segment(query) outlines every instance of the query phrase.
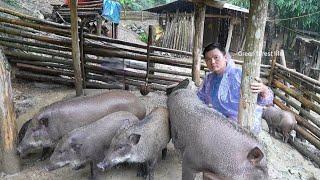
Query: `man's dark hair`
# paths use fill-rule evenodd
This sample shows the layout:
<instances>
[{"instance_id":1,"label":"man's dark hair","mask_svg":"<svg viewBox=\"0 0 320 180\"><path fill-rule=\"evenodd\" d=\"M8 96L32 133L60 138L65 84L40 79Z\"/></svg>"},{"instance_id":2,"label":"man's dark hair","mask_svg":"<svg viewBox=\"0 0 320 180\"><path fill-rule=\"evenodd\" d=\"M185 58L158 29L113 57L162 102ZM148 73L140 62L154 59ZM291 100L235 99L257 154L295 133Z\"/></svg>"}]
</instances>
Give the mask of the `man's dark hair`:
<instances>
[{"instance_id":1,"label":"man's dark hair","mask_svg":"<svg viewBox=\"0 0 320 180\"><path fill-rule=\"evenodd\" d=\"M212 43L208 45L204 48L203 53L204 58L205 56L205 54L209 51L214 50L212 49L216 49L220 50L225 56L225 48L220 45L220 43Z\"/></svg>"}]
</instances>

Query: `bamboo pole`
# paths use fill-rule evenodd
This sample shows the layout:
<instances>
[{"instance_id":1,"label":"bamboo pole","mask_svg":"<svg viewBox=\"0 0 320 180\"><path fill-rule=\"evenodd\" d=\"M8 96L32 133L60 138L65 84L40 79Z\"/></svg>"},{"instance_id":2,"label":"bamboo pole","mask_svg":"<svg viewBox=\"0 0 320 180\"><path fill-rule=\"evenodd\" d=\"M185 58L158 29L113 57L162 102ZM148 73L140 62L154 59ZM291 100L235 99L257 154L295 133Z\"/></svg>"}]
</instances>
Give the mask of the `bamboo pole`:
<instances>
[{"instance_id":1,"label":"bamboo pole","mask_svg":"<svg viewBox=\"0 0 320 180\"><path fill-rule=\"evenodd\" d=\"M303 136L303 137L317 148L320 150L320 140L315 137L315 136L311 134L303 128L301 126L297 125L296 124L295 129L296 131ZM282 109L287 111L291 111L290 109L278 100L276 99L274 99L274 103ZM301 118L300 116L294 113L296 117L297 120L297 117L300 117L299 119Z\"/></svg>"},{"instance_id":2,"label":"bamboo pole","mask_svg":"<svg viewBox=\"0 0 320 180\"><path fill-rule=\"evenodd\" d=\"M71 47L71 39L69 38L65 38L59 37L59 40L51 37L42 35L36 34L31 33L20 30L14 30L16 29L1 27L0 25L0 32L7 34L8 34L21 37L28 38L51 44L63 46L67 47Z\"/></svg>"},{"instance_id":3,"label":"bamboo pole","mask_svg":"<svg viewBox=\"0 0 320 180\"><path fill-rule=\"evenodd\" d=\"M286 80L287 82L291 84L296 88L298 89L305 94L306 94L311 97L312 100L314 100L320 104L320 97L318 97L315 93L310 91L305 88L305 86L301 85L300 85L295 81L294 81L292 77L290 80L290 78L277 72L277 73L274 75L280 79Z\"/></svg>"},{"instance_id":4,"label":"bamboo pole","mask_svg":"<svg viewBox=\"0 0 320 180\"><path fill-rule=\"evenodd\" d=\"M273 83L275 86L296 99L309 109L312 110L317 113L320 114L320 107L317 105L313 103L304 97L303 97L293 90L287 87L283 84L280 82L276 80L274 80Z\"/></svg>"},{"instance_id":5,"label":"bamboo pole","mask_svg":"<svg viewBox=\"0 0 320 180\"><path fill-rule=\"evenodd\" d=\"M63 53L55 51L53 51L46 49L39 48L35 48L28 46L26 46L22 44L17 44L9 43L1 41L0 40L0 45L7 47L18 49L25 51L29 51L30 52L43 54L55 56L62 57L70 59L73 57L69 54Z\"/></svg>"},{"instance_id":6,"label":"bamboo pole","mask_svg":"<svg viewBox=\"0 0 320 180\"><path fill-rule=\"evenodd\" d=\"M289 139L289 143L303 155L305 156L314 162L320 167L320 157L318 156L313 152L312 152L306 147L301 143L298 142L300 141L293 141L290 137Z\"/></svg>"},{"instance_id":7,"label":"bamboo pole","mask_svg":"<svg viewBox=\"0 0 320 180\"><path fill-rule=\"evenodd\" d=\"M71 27L72 47L72 57L74 69L75 84L76 92L76 96L80 96L83 95L82 78L80 62L80 49L79 45L78 26L77 7L77 1L72 1L70 2L71 20Z\"/></svg>"},{"instance_id":8,"label":"bamboo pole","mask_svg":"<svg viewBox=\"0 0 320 180\"><path fill-rule=\"evenodd\" d=\"M17 71L15 74L16 78L28 80L31 80L41 82L50 82L54 83L61 84L74 87L74 79L68 79L60 77L52 77L52 76L36 74L28 72L22 71ZM99 88L112 89L115 87L114 85L102 84L91 82L86 82L87 87L90 88Z\"/></svg>"},{"instance_id":9,"label":"bamboo pole","mask_svg":"<svg viewBox=\"0 0 320 180\"><path fill-rule=\"evenodd\" d=\"M104 67L100 66L88 65L86 65L84 66L90 70L94 70L102 72L107 72L112 73L118 75L130 76L142 78L145 78L145 73L139 73L125 70L119 69L117 69L117 70ZM179 78L175 78L162 76L156 75L150 75L149 78L152 79L157 79L162 80L175 82L179 82L183 80L184 79Z\"/></svg>"},{"instance_id":10,"label":"bamboo pole","mask_svg":"<svg viewBox=\"0 0 320 180\"><path fill-rule=\"evenodd\" d=\"M41 33L41 31L35 30L31 28L27 28L22 26L12 24L3 22L0 22L0 24L4 26L5 27L16 29L22 30L32 33Z\"/></svg>"},{"instance_id":11,"label":"bamboo pole","mask_svg":"<svg viewBox=\"0 0 320 180\"><path fill-rule=\"evenodd\" d=\"M280 69L276 71L278 72L277 73L282 75L286 77L291 80L291 81L296 83L299 84L300 87L305 87L306 89L310 91L314 91L316 93L320 93L320 87L305 81L299 77L295 75L288 73L284 71L281 71ZM300 89L302 88L298 88Z\"/></svg>"},{"instance_id":12,"label":"bamboo pole","mask_svg":"<svg viewBox=\"0 0 320 180\"><path fill-rule=\"evenodd\" d=\"M10 66L0 48L0 110L1 136L1 140L0 145L2 153L2 169L5 173L12 174L19 172L21 168L19 159L16 152L16 140L17 134L16 115L14 109L13 97L13 93L11 83Z\"/></svg>"},{"instance_id":13,"label":"bamboo pole","mask_svg":"<svg viewBox=\"0 0 320 180\"><path fill-rule=\"evenodd\" d=\"M68 65L72 65L72 61L48 57L43 56L33 55L26 53L14 51L15 52L8 51L4 51L5 55L10 57L14 57L18 59L32 61L50 62L53 62Z\"/></svg>"},{"instance_id":14,"label":"bamboo pole","mask_svg":"<svg viewBox=\"0 0 320 180\"><path fill-rule=\"evenodd\" d=\"M305 117L311 121L316 125L317 125L318 129L320 126L320 121L309 113L309 112L305 110L297 104L284 95L279 92L278 90L274 89L272 89L275 95L279 97L279 98L287 103L301 113L301 115L305 116ZM320 136L320 135L318 136L319 138Z\"/></svg>"},{"instance_id":15,"label":"bamboo pole","mask_svg":"<svg viewBox=\"0 0 320 180\"><path fill-rule=\"evenodd\" d=\"M64 25L57 23L40 19L30 16L23 14L20 13L12 10L1 7L0 8L0 12L1 12L15 16L20 18L23 19L34 21L41 24L51 25L52 26L65 29L70 29L70 25Z\"/></svg>"},{"instance_id":16,"label":"bamboo pole","mask_svg":"<svg viewBox=\"0 0 320 180\"><path fill-rule=\"evenodd\" d=\"M57 76L62 75L70 77L73 77L73 72L71 71L59 70L45 67L41 67L33 65L18 63L16 64L18 68L25 71L29 71L34 73L38 73L46 75L52 75Z\"/></svg>"},{"instance_id":17,"label":"bamboo pole","mask_svg":"<svg viewBox=\"0 0 320 180\"><path fill-rule=\"evenodd\" d=\"M32 42L25 40L13 38L5 37L0 36L0 41L6 42L17 43L25 45L38 47L50 49L54 50L65 51L71 52L71 48L60 46L48 44L40 43L36 42Z\"/></svg>"},{"instance_id":18,"label":"bamboo pole","mask_svg":"<svg viewBox=\"0 0 320 180\"><path fill-rule=\"evenodd\" d=\"M84 33L84 37L88 39L89 39L105 42L114 43L122 45L130 46L132 47L141 48L146 50L147 48L147 46L146 45L142 45L134 43L124 41L116 39L114 39L106 37L99 36L91 34Z\"/></svg>"},{"instance_id":19,"label":"bamboo pole","mask_svg":"<svg viewBox=\"0 0 320 180\"><path fill-rule=\"evenodd\" d=\"M49 62L30 61L26 60L16 59L9 59L9 62L12 63L16 63L16 64L18 63L32 65L43 67L60 68L58 69L69 70L73 70L73 68L70 64L69 66L64 64L60 64Z\"/></svg>"},{"instance_id":20,"label":"bamboo pole","mask_svg":"<svg viewBox=\"0 0 320 180\"><path fill-rule=\"evenodd\" d=\"M0 16L0 22L3 22L16 25L32 28L40 31L44 31L46 32L58 34L64 36L70 36L70 30L62 29L48 26L44 25L41 25L24 21L16 19L5 18Z\"/></svg>"},{"instance_id":21,"label":"bamboo pole","mask_svg":"<svg viewBox=\"0 0 320 180\"><path fill-rule=\"evenodd\" d=\"M319 81L304 75L291 69L285 67L277 63L276 62L276 66L282 70L287 71L285 72L289 72L308 82L318 87L320 87L320 83Z\"/></svg>"}]
</instances>

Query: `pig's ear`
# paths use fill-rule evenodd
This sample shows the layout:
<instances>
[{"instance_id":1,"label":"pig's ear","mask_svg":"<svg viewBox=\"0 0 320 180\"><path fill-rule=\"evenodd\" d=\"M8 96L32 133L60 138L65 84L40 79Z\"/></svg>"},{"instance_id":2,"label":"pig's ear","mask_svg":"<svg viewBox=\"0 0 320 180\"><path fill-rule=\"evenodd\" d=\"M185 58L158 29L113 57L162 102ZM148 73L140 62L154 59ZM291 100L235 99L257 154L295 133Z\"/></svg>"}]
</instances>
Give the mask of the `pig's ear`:
<instances>
[{"instance_id":1,"label":"pig's ear","mask_svg":"<svg viewBox=\"0 0 320 180\"><path fill-rule=\"evenodd\" d=\"M39 121L40 125L45 125L43 126L48 127L49 119L47 118L41 118Z\"/></svg>"},{"instance_id":2,"label":"pig's ear","mask_svg":"<svg viewBox=\"0 0 320 180\"><path fill-rule=\"evenodd\" d=\"M253 165L258 165L263 158L264 156L263 152L257 147L254 148L248 153L247 158Z\"/></svg>"},{"instance_id":3,"label":"pig's ear","mask_svg":"<svg viewBox=\"0 0 320 180\"><path fill-rule=\"evenodd\" d=\"M141 135L137 134L131 134L129 137L129 139L131 143L131 144L135 145L139 142Z\"/></svg>"}]
</instances>

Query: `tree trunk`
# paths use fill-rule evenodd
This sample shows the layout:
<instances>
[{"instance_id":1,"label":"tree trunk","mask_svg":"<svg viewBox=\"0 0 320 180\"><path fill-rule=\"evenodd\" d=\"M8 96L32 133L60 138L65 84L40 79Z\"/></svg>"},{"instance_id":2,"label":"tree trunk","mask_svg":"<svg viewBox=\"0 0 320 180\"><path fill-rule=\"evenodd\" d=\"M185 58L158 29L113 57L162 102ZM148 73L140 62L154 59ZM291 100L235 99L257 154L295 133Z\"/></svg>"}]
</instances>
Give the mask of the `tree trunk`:
<instances>
[{"instance_id":1,"label":"tree trunk","mask_svg":"<svg viewBox=\"0 0 320 180\"><path fill-rule=\"evenodd\" d=\"M271 52L272 50L272 43L275 38L276 38L275 23L276 22L270 21L266 23L266 41L265 52ZM270 1L269 3L268 10L268 17L270 17L274 20L276 15L274 2ZM269 64L270 56L263 56L263 64Z\"/></svg>"},{"instance_id":2,"label":"tree trunk","mask_svg":"<svg viewBox=\"0 0 320 180\"><path fill-rule=\"evenodd\" d=\"M0 48L0 113L1 135L1 143L2 159L2 163L3 167L2 168L5 173L12 174L16 173L20 171L20 162L16 152L16 138L17 134L16 117L13 104L13 97L11 83L9 68L9 64Z\"/></svg>"},{"instance_id":3,"label":"tree trunk","mask_svg":"<svg viewBox=\"0 0 320 180\"><path fill-rule=\"evenodd\" d=\"M195 20L194 18L195 32L193 46L193 56L192 75L192 79L195 83L196 85L200 85L200 76L201 56L201 52L203 44L203 36L204 26L205 14L206 6L203 4L202 4L198 3L200 4L195 4Z\"/></svg>"},{"instance_id":4,"label":"tree trunk","mask_svg":"<svg viewBox=\"0 0 320 180\"><path fill-rule=\"evenodd\" d=\"M240 124L242 127L250 129L253 125L255 117L255 113L257 98L257 94L251 93L250 83L254 82L254 78L260 76L260 72L261 56L263 45L263 41L267 14L268 0L250 0L250 6L249 19L246 37L245 52L252 54L251 56L245 56L242 71L241 90L238 119Z\"/></svg>"},{"instance_id":5,"label":"tree trunk","mask_svg":"<svg viewBox=\"0 0 320 180\"><path fill-rule=\"evenodd\" d=\"M73 0L70 2L71 20L71 26L72 46L72 56L74 68L75 83L76 91L76 95L79 96L83 94L82 81L81 74L80 57L80 53L79 40L78 33L77 6L77 0Z\"/></svg>"}]
</instances>

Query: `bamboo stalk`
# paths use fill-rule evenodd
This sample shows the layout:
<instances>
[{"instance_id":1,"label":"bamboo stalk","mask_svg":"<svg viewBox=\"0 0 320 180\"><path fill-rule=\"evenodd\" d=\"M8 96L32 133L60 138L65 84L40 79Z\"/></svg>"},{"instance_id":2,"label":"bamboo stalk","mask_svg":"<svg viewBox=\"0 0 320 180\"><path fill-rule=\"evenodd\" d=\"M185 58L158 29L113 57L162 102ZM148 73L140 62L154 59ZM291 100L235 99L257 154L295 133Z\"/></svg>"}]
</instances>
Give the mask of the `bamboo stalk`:
<instances>
[{"instance_id":1,"label":"bamboo stalk","mask_svg":"<svg viewBox=\"0 0 320 180\"><path fill-rule=\"evenodd\" d=\"M291 84L296 88L303 92L305 94L306 94L312 98L310 99L317 101L320 105L320 98L314 93L306 89L305 86L301 85L300 85L295 81L294 80L287 77L279 73L274 74L281 79L284 79L285 80Z\"/></svg>"},{"instance_id":2,"label":"bamboo stalk","mask_svg":"<svg viewBox=\"0 0 320 180\"><path fill-rule=\"evenodd\" d=\"M17 43L25 45L38 47L50 49L54 50L65 51L71 52L71 48L60 46L48 44L40 43L36 42L32 42L25 40L13 38L5 37L0 36L0 41L15 43Z\"/></svg>"},{"instance_id":3,"label":"bamboo stalk","mask_svg":"<svg viewBox=\"0 0 320 180\"><path fill-rule=\"evenodd\" d=\"M31 28L26 28L22 26L12 24L3 22L0 22L0 24L6 27L15 29L24 30L28 32L34 33L38 33L42 31L35 30Z\"/></svg>"},{"instance_id":4,"label":"bamboo stalk","mask_svg":"<svg viewBox=\"0 0 320 180\"><path fill-rule=\"evenodd\" d=\"M69 25L64 25L57 23L40 19L30 16L23 14L20 13L12 10L1 7L0 8L0 12L1 12L15 16L20 18L23 19L34 21L41 24L51 25L52 26L65 29L69 29L72 27Z\"/></svg>"},{"instance_id":5,"label":"bamboo stalk","mask_svg":"<svg viewBox=\"0 0 320 180\"><path fill-rule=\"evenodd\" d=\"M36 66L27 64L17 63L17 67L22 70L27 71L29 71L34 73L38 73L46 75L53 75L57 76L62 75L66 76L73 77L73 72L71 71L60 70L49 68Z\"/></svg>"},{"instance_id":6,"label":"bamboo stalk","mask_svg":"<svg viewBox=\"0 0 320 180\"><path fill-rule=\"evenodd\" d=\"M319 149L320 149L320 143L319 139L318 139L313 135L311 134L303 128L298 125L296 125L295 128L296 131L300 134L307 140L312 144ZM281 108L281 109L290 111L290 109L278 100L276 99L274 99L274 103ZM296 117L300 117L301 118L300 116L295 114Z\"/></svg>"},{"instance_id":7,"label":"bamboo stalk","mask_svg":"<svg viewBox=\"0 0 320 180\"><path fill-rule=\"evenodd\" d=\"M304 97L303 97L300 95L295 91L287 87L283 84L280 82L276 80L274 80L273 83L275 86L276 87L280 89L291 96L295 98L299 101L305 106L309 109L312 110L317 113L320 114L320 107L315 104L314 104L310 101Z\"/></svg>"},{"instance_id":8,"label":"bamboo stalk","mask_svg":"<svg viewBox=\"0 0 320 180\"><path fill-rule=\"evenodd\" d=\"M69 66L64 64L58 64L50 62L46 62L32 61L17 59L11 59L10 57L9 62L12 63L20 63L25 64L38 66L43 67L47 67L63 69L69 70L73 70L73 68L70 64Z\"/></svg>"},{"instance_id":9,"label":"bamboo stalk","mask_svg":"<svg viewBox=\"0 0 320 180\"><path fill-rule=\"evenodd\" d=\"M32 28L40 31L44 31L46 32L58 34L64 36L70 36L70 30L68 30L52 27L44 25L34 24L36 23L31 23L16 19L5 18L0 16L0 22L4 22L6 23L13 24L26 27Z\"/></svg>"},{"instance_id":10,"label":"bamboo stalk","mask_svg":"<svg viewBox=\"0 0 320 180\"><path fill-rule=\"evenodd\" d=\"M305 156L314 162L320 167L320 157L316 155L312 152L308 150L308 148L303 145L304 144L297 142L299 141L293 141L290 137L289 139L289 143L303 155Z\"/></svg>"},{"instance_id":11,"label":"bamboo stalk","mask_svg":"<svg viewBox=\"0 0 320 180\"><path fill-rule=\"evenodd\" d=\"M114 51L105 49L101 49L95 48L85 47L84 51L85 51L86 54L91 54L101 56L117 57L122 58L135 60L145 62L147 61L146 56L137 54L129 53L118 51ZM160 57L154 56L150 56L150 61L154 63L158 63L162 64L171 65L188 68L190 68L192 64L187 62L183 62L176 60L172 58Z\"/></svg>"},{"instance_id":12,"label":"bamboo stalk","mask_svg":"<svg viewBox=\"0 0 320 180\"><path fill-rule=\"evenodd\" d=\"M10 57L14 57L20 59L31 61L51 62L53 62L68 65L72 65L72 61L68 60L64 60L55 58L41 56L28 54L29 53L25 53L14 51L15 52L8 51L4 51L5 55Z\"/></svg>"},{"instance_id":13,"label":"bamboo stalk","mask_svg":"<svg viewBox=\"0 0 320 180\"><path fill-rule=\"evenodd\" d=\"M74 80L72 79L68 79L60 77L54 77L45 75L41 75L27 72L23 71L17 71L15 74L16 78L30 80L42 82L51 82L59 84L61 84L74 87ZM101 88L110 89L117 88L118 86L106 84L102 84L91 82L86 82L86 86L88 87L95 88Z\"/></svg>"},{"instance_id":14,"label":"bamboo stalk","mask_svg":"<svg viewBox=\"0 0 320 180\"><path fill-rule=\"evenodd\" d=\"M16 29L1 27L0 25L0 32L7 34L18 36L26 38L28 38L51 44L59 45L69 47L71 47L71 39L69 38L60 38L60 40L58 40L54 38L48 36L38 35L40 34L35 34L19 30L14 30Z\"/></svg>"},{"instance_id":15,"label":"bamboo stalk","mask_svg":"<svg viewBox=\"0 0 320 180\"><path fill-rule=\"evenodd\" d=\"M276 62L276 66L281 69L285 71L293 74L306 81L318 87L320 87L320 82L314 79L304 75L291 69L285 67L277 63Z\"/></svg>"},{"instance_id":16,"label":"bamboo stalk","mask_svg":"<svg viewBox=\"0 0 320 180\"><path fill-rule=\"evenodd\" d=\"M70 59L72 59L72 56L69 54L53 51L47 49L35 48L28 46L26 46L22 44L17 44L9 43L2 41L0 41L0 45L7 47L18 49L35 53L39 53L49 55L55 56L62 57Z\"/></svg>"},{"instance_id":17,"label":"bamboo stalk","mask_svg":"<svg viewBox=\"0 0 320 180\"><path fill-rule=\"evenodd\" d=\"M84 66L90 70L94 70L102 72L107 72L112 73L118 75L130 76L142 78L145 78L145 73L138 73L130 71L119 69L117 69L117 70L104 67L100 66L88 65L86 65ZM162 80L175 82L179 82L183 80L184 79L168 77L156 75L149 75L149 78L152 79L157 79Z\"/></svg>"},{"instance_id":18,"label":"bamboo stalk","mask_svg":"<svg viewBox=\"0 0 320 180\"><path fill-rule=\"evenodd\" d=\"M291 106L295 108L298 111L304 116L314 123L319 129L320 125L320 121L316 118L312 116L309 112L305 110L297 104L284 95L279 92L278 90L274 89L272 89L274 93L274 94L287 103ZM320 135L318 136L319 138L320 136Z\"/></svg>"},{"instance_id":19,"label":"bamboo stalk","mask_svg":"<svg viewBox=\"0 0 320 180\"><path fill-rule=\"evenodd\" d=\"M289 73L288 75L285 71L283 71L277 70L277 74L280 74L286 77L292 81L298 84L303 87L304 87L310 91L313 91L317 93L320 93L320 87L305 81L299 77L295 75Z\"/></svg>"},{"instance_id":20,"label":"bamboo stalk","mask_svg":"<svg viewBox=\"0 0 320 180\"><path fill-rule=\"evenodd\" d=\"M146 45L142 45L134 43L124 41L116 39L114 39L106 37L99 36L91 34L84 33L84 37L90 39L100 41L112 43L121 44L121 45L125 45L138 48L147 49L147 46Z\"/></svg>"}]
</instances>

